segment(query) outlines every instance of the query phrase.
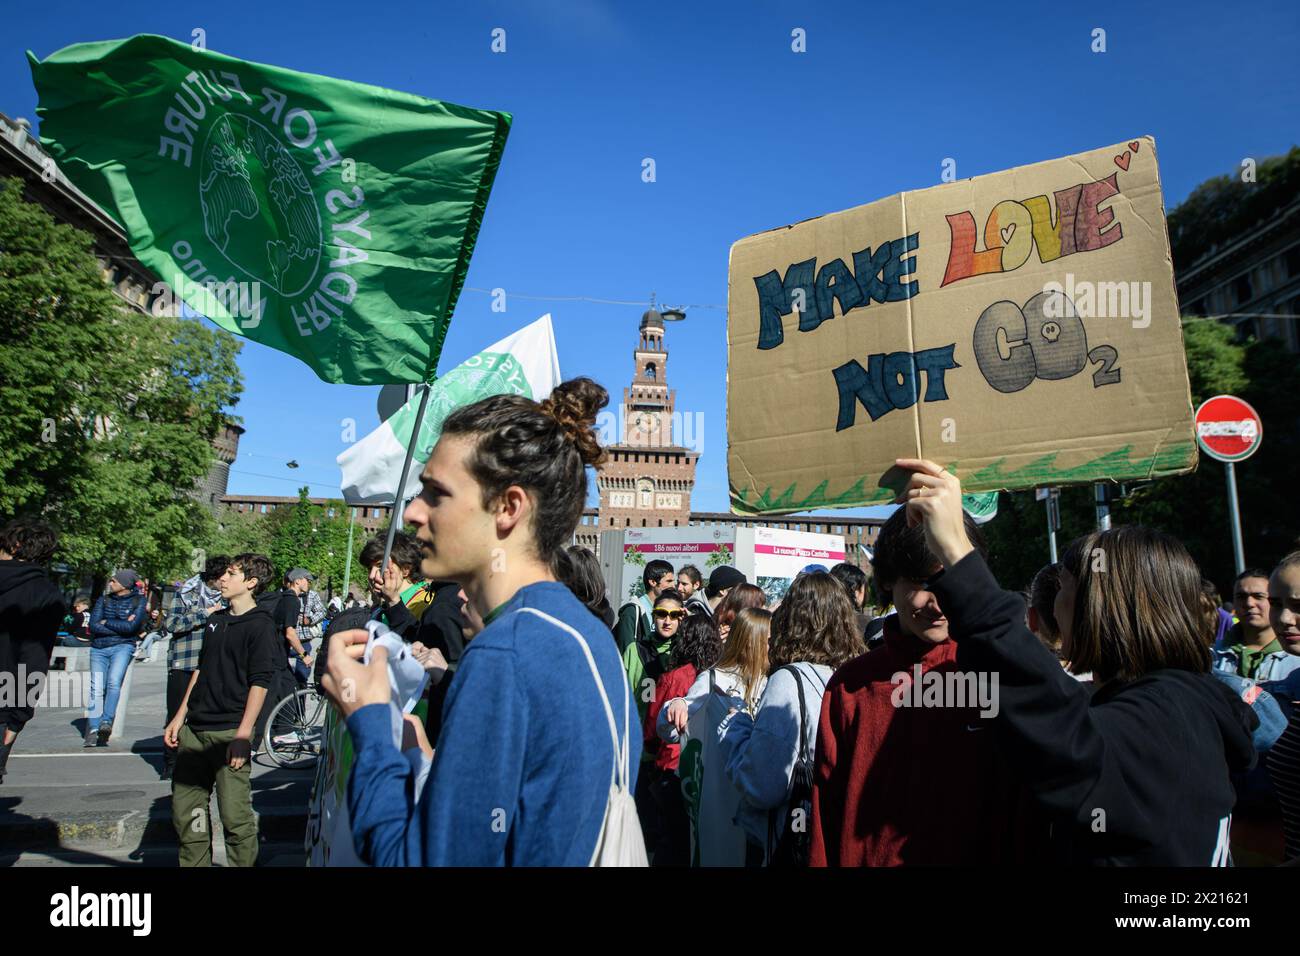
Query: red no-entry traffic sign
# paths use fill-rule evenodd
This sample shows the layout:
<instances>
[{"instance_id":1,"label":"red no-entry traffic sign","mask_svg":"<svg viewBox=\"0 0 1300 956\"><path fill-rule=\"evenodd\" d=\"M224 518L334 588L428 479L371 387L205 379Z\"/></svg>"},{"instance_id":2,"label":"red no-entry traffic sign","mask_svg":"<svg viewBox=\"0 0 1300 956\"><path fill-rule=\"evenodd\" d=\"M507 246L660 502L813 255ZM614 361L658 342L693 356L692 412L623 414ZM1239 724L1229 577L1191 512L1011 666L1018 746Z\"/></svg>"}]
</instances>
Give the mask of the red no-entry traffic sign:
<instances>
[{"instance_id":1,"label":"red no-entry traffic sign","mask_svg":"<svg viewBox=\"0 0 1300 956\"><path fill-rule=\"evenodd\" d=\"M1202 402L1195 415L1196 437L1201 450L1215 459L1226 462L1243 461L1257 450L1262 439L1262 422L1257 412L1246 402L1233 396L1219 395Z\"/></svg>"}]
</instances>

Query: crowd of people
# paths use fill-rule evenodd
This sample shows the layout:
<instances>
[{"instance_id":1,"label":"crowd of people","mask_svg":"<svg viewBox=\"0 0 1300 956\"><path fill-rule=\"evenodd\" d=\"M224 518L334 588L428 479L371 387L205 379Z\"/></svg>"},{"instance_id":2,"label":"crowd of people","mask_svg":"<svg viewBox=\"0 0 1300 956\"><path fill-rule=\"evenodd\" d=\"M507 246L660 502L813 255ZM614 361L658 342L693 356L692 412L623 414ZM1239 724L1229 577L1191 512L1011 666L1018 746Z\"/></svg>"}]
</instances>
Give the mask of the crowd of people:
<instances>
[{"instance_id":1,"label":"crowd of people","mask_svg":"<svg viewBox=\"0 0 1300 956\"><path fill-rule=\"evenodd\" d=\"M646 562L634 596L612 602L596 555L571 543L587 496L586 468L604 461L594 425L608 395L590 379L572 379L543 401L496 395L449 415L403 519L415 531L367 541L360 552L371 594L323 603L303 567L279 575L262 554L214 557L178 591L155 627L169 638L165 734L181 863L211 862L210 829L190 826L215 791L231 864L255 863L257 839L248 763L270 704L315 680L345 722L354 754L346 789L356 855L374 865L434 865L887 866L916 864L1229 865L1233 816L1281 807L1287 860L1300 859L1300 719L1292 716L1300 678L1300 551L1237 576L1227 608L1179 541L1147 527L1122 527L1081 536L1021 592L1004 590L992 576L981 530L962 509L959 480L932 461L899 460L909 479L875 543L869 574L852 564L805 567L776 601L735 568ZM65 607L41 569L56 549L48 526L18 518L0 531L0 667L44 668ZM147 586L131 571L117 571L98 600L74 605L71 640L90 639L94 690L87 745L104 745L111 735L122 677L151 621ZM406 717L401 745L394 742L387 649L370 647L373 619L404 641L428 675L426 701ZM31 708L7 708L0 773Z\"/></svg>"},{"instance_id":2,"label":"crowd of people","mask_svg":"<svg viewBox=\"0 0 1300 956\"><path fill-rule=\"evenodd\" d=\"M453 415L421 476L424 491L408 509L425 576L459 581L468 604L483 612L486 628L465 646L446 695L441 732L405 754L390 740L383 656L362 665L366 633L338 633L324 683L347 721L358 751L348 787L354 835L361 858L376 864L578 864L604 858L608 839L626 840L622 784L631 791L646 857L658 865L860 865L1030 863L1215 865L1230 863L1231 818L1258 766L1290 821L1287 753L1294 751L1285 660L1300 653L1288 557L1273 572L1237 580L1236 623L1206 593L1198 567L1178 541L1146 528L1121 528L1084 536L1035 578L1030 594L1005 591L992 579L980 530L962 510L957 479L930 461L900 461L911 476L899 509L881 530L871 566L879 608L867 608L868 577L852 565L804 569L775 607L737 569L645 564L638 594L613 610L591 555L569 545L583 501L582 467L601 463L591 426L605 395L590 383L576 380L541 404L518 398L492 398Z\"/></svg>"}]
</instances>

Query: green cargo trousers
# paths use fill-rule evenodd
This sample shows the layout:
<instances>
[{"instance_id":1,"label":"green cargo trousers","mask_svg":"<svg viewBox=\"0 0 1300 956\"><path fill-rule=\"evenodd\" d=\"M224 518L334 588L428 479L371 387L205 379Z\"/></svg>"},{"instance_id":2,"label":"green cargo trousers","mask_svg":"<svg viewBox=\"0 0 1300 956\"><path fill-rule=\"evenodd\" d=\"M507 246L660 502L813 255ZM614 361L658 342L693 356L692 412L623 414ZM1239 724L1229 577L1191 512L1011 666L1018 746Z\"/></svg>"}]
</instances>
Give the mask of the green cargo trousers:
<instances>
[{"instance_id":1,"label":"green cargo trousers","mask_svg":"<svg viewBox=\"0 0 1300 956\"><path fill-rule=\"evenodd\" d=\"M178 752L172 780L173 821L179 838L179 866L210 866L212 862L212 823L209 810L210 795L215 787L229 866L246 867L255 865L258 853L258 830L251 799L251 761L236 771L230 768L227 761L227 746L237 733L234 729L218 731L194 731L186 724L180 730Z\"/></svg>"}]
</instances>

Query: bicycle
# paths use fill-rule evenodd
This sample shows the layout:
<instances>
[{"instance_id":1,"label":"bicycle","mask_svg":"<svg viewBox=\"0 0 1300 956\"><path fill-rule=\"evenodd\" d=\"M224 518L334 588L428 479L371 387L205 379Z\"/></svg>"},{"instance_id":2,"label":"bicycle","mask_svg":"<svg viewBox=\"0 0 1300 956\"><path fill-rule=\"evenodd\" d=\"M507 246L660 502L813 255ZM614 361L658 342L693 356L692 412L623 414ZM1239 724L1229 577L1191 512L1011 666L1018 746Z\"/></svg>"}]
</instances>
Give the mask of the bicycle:
<instances>
[{"instance_id":1,"label":"bicycle","mask_svg":"<svg viewBox=\"0 0 1300 956\"><path fill-rule=\"evenodd\" d=\"M374 614L368 607L343 611L331 621L320 644L309 681L305 686L298 687L276 703L265 719L264 727L258 736L262 743L262 750L276 765L287 768L309 768L319 761L325 746L325 719L329 706L327 699L319 689L319 681L325 672L329 640L336 631L363 626Z\"/></svg>"},{"instance_id":2,"label":"bicycle","mask_svg":"<svg viewBox=\"0 0 1300 956\"><path fill-rule=\"evenodd\" d=\"M313 766L319 759L324 748L325 717L329 704L313 683L297 689L277 703L268 716L263 734L263 752L278 766L291 769L303 769Z\"/></svg>"}]
</instances>

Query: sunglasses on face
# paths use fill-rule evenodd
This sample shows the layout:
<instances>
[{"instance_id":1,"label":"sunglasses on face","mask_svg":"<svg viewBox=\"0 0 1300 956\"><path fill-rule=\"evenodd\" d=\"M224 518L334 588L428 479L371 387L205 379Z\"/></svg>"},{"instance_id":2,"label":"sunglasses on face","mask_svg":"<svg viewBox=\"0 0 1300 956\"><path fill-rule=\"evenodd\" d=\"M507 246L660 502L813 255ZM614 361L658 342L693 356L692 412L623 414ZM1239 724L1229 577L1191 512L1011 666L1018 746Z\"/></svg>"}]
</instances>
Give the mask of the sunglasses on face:
<instances>
[{"instance_id":1,"label":"sunglasses on face","mask_svg":"<svg viewBox=\"0 0 1300 956\"><path fill-rule=\"evenodd\" d=\"M668 619L676 621L681 619L686 616L686 611L681 609L675 609L671 610L663 608L654 608L653 615L656 620L661 620Z\"/></svg>"}]
</instances>

